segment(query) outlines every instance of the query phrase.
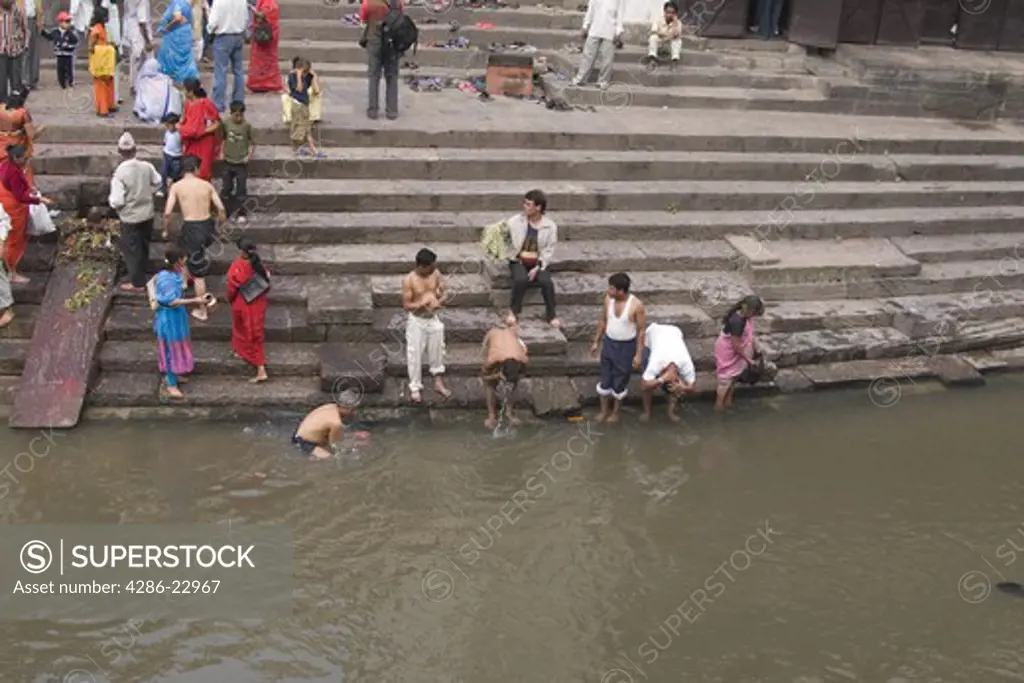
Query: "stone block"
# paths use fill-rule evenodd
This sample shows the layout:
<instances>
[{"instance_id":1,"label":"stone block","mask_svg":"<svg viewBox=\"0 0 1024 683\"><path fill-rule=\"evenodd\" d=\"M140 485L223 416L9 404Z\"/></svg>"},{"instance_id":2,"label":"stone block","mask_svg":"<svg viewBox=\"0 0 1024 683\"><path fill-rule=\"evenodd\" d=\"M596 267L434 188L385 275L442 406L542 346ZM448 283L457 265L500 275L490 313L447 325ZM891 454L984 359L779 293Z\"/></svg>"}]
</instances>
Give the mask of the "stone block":
<instances>
[{"instance_id":1,"label":"stone block","mask_svg":"<svg viewBox=\"0 0 1024 683\"><path fill-rule=\"evenodd\" d=\"M862 385L870 385L871 400L887 403L900 393L899 386L904 383L936 376L934 371L928 367L926 359L898 359L894 360L861 360L801 366L799 370L811 383L815 389L823 389Z\"/></svg>"},{"instance_id":2,"label":"stone block","mask_svg":"<svg viewBox=\"0 0 1024 683\"><path fill-rule=\"evenodd\" d=\"M983 233L977 234L942 235L919 235L893 238L893 242L903 253L921 263L936 263L950 261L963 261L997 259L1008 257L1020 259L1024 239L1021 235L1012 233Z\"/></svg>"},{"instance_id":3,"label":"stone block","mask_svg":"<svg viewBox=\"0 0 1024 683\"><path fill-rule=\"evenodd\" d=\"M534 414L541 417L553 417L564 416L576 413L582 406L579 396L570 379L565 377L541 378L533 377L529 379L529 391Z\"/></svg>"},{"instance_id":4,"label":"stone block","mask_svg":"<svg viewBox=\"0 0 1024 683\"><path fill-rule=\"evenodd\" d=\"M26 357L28 348L28 341L23 339L11 339L9 340L0 340L0 375L20 375L24 367Z\"/></svg>"},{"instance_id":5,"label":"stone block","mask_svg":"<svg viewBox=\"0 0 1024 683\"><path fill-rule=\"evenodd\" d=\"M779 302L770 304L766 307L764 318L771 332L794 332L818 329L841 329L849 327L887 327L893 324L893 312L892 307L877 299L837 299L839 300Z\"/></svg>"},{"instance_id":6,"label":"stone block","mask_svg":"<svg viewBox=\"0 0 1024 683\"><path fill-rule=\"evenodd\" d=\"M761 239L757 239L749 235L729 235L725 239L737 253L742 262L749 266L760 266L771 265L779 263L780 259L772 253L766 241Z\"/></svg>"},{"instance_id":7,"label":"stone block","mask_svg":"<svg viewBox=\"0 0 1024 683\"><path fill-rule=\"evenodd\" d=\"M841 330L818 330L790 333L773 333L759 336L759 342L768 356L781 367L853 360L894 357L906 354L913 346L910 339L893 328L870 328L866 327Z\"/></svg>"},{"instance_id":8,"label":"stone block","mask_svg":"<svg viewBox=\"0 0 1024 683\"><path fill-rule=\"evenodd\" d=\"M964 359L957 356L936 356L929 360L930 365L944 386L977 386L986 384L984 378L979 371Z\"/></svg>"},{"instance_id":9,"label":"stone block","mask_svg":"<svg viewBox=\"0 0 1024 683\"><path fill-rule=\"evenodd\" d=\"M159 402L158 394L161 381L160 375L155 371L148 373L102 373L96 385L88 394L88 403L93 406L116 407L157 406Z\"/></svg>"},{"instance_id":10,"label":"stone block","mask_svg":"<svg viewBox=\"0 0 1024 683\"><path fill-rule=\"evenodd\" d=\"M100 366L104 372L121 373L151 373L157 370L157 351L154 341L111 341L104 344L99 355ZM266 362L274 376L316 376L320 369L320 360L315 345L291 343L268 343L266 347ZM228 342L204 342L193 345L196 373L204 375L253 375L253 368L234 354Z\"/></svg>"},{"instance_id":11,"label":"stone block","mask_svg":"<svg viewBox=\"0 0 1024 683\"><path fill-rule=\"evenodd\" d=\"M814 389L814 383L802 372L800 368L782 368L775 377L774 383L780 392L786 394L807 392Z\"/></svg>"},{"instance_id":12,"label":"stone block","mask_svg":"<svg viewBox=\"0 0 1024 683\"><path fill-rule=\"evenodd\" d=\"M187 397L187 405L194 406L236 408L271 408L277 410L307 411L330 400L330 397L321 391L320 380L314 377L276 377L270 382L252 386L240 384L238 379L212 375L204 376L196 375L183 390Z\"/></svg>"},{"instance_id":13,"label":"stone block","mask_svg":"<svg viewBox=\"0 0 1024 683\"><path fill-rule=\"evenodd\" d=\"M389 346L384 344L341 344L328 342L319 346L321 389L331 394L335 400L353 401L358 402L363 394L378 394L383 391L386 374L385 370Z\"/></svg>"},{"instance_id":14,"label":"stone block","mask_svg":"<svg viewBox=\"0 0 1024 683\"><path fill-rule=\"evenodd\" d=\"M780 261L772 265L758 266L751 268L754 284L778 284L836 280L844 281L915 275L920 272L920 264L902 253L887 239L853 239L838 241L775 240L770 247Z\"/></svg>"},{"instance_id":15,"label":"stone block","mask_svg":"<svg viewBox=\"0 0 1024 683\"><path fill-rule=\"evenodd\" d=\"M315 324L371 324L373 320L373 301L370 278L366 276L336 276L322 279L307 289L307 322Z\"/></svg>"}]
</instances>

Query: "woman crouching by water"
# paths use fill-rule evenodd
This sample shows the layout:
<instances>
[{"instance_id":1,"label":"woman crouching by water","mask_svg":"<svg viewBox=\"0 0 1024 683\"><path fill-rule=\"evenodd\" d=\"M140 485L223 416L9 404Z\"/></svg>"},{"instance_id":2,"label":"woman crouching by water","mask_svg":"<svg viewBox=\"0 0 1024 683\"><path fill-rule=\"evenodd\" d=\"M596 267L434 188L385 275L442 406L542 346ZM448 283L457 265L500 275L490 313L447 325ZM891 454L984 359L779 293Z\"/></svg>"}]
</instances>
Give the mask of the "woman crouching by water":
<instances>
[{"instance_id":1,"label":"woman crouching by water","mask_svg":"<svg viewBox=\"0 0 1024 683\"><path fill-rule=\"evenodd\" d=\"M232 350L241 358L257 369L257 375L249 381L255 384L269 380L265 367L264 324L270 286L269 276L252 241L243 237L238 242L240 253L229 269L227 276L227 296L232 308Z\"/></svg>"},{"instance_id":2,"label":"woman crouching by water","mask_svg":"<svg viewBox=\"0 0 1024 683\"><path fill-rule=\"evenodd\" d=\"M764 314L764 304L759 297L750 294L732 307L722 319L723 329L715 344L715 352L717 387L715 410L722 411L732 406L734 388L737 381L752 384L773 373L773 366L765 363L756 343L754 318Z\"/></svg>"},{"instance_id":3,"label":"woman crouching by water","mask_svg":"<svg viewBox=\"0 0 1024 683\"><path fill-rule=\"evenodd\" d=\"M183 295L185 286L186 254L174 246L166 248L164 268L154 278L151 305L155 305L154 330L157 342L159 371L165 378L160 397L179 401L185 398L178 386L181 376L190 374L194 367L187 306L211 302L212 295L185 299Z\"/></svg>"}]
</instances>

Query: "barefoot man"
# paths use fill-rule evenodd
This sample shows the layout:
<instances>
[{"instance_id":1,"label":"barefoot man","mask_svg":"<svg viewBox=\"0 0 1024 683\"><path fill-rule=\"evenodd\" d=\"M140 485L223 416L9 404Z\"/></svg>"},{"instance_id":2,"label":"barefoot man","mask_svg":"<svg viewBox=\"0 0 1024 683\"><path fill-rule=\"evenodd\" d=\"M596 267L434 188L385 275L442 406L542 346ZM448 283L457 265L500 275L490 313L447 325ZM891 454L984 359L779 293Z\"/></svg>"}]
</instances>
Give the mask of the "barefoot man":
<instances>
[{"instance_id":1,"label":"barefoot man","mask_svg":"<svg viewBox=\"0 0 1024 683\"><path fill-rule=\"evenodd\" d=\"M514 393L521 375L528 364L527 347L520 337L517 318L510 311L503 316L503 324L493 328L486 335L483 344L484 353L483 378L486 388L486 397L488 417L484 425L493 430L498 425L497 400L500 391L504 402L504 416L512 425L517 425L521 422L514 416Z\"/></svg>"},{"instance_id":2,"label":"barefoot man","mask_svg":"<svg viewBox=\"0 0 1024 683\"><path fill-rule=\"evenodd\" d=\"M320 406L308 414L302 421L291 438L292 443L304 453L316 459L326 459L333 455L332 448L341 442L344 428L343 420L352 417L355 412L354 408L336 403L328 403Z\"/></svg>"},{"instance_id":3,"label":"barefoot man","mask_svg":"<svg viewBox=\"0 0 1024 683\"><path fill-rule=\"evenodd\" d=\"M434 388L444 401L450 398L451 394L442 381L442 376L445 371L444 360L444 326L438 315L441 307L447 300L447 293L443 291L442 277L436 268L436 253L424 248L417 252L414 269L403 279L402 290L403 309L408 312L406 327L406 344L410 399L413 404L422 404L422 360L426 353L430 373L434 378Z\"/></svg>"},{"instance_id":4,"label":"barefoot man","mask_svg":"<svg viewBox=\"0 0 1024 683\"><path fill-rule=\"evenodd\" d=\"M644 339L637 332L645 328L645 309L642 302L630 293L631 280L626 273L616 273L609 278L597 330L591 348L592 355L600 357L601 379L597 386L601 407L601 411L597 418L598 422L618 422L620 418L620 406L627 393L632 369L640 370L644 347Z\"/></svg>"},{"instance_id":5,"label":"barefoot man","mask_svg":"<svg viewBox=\"0 0 1024 683\"><path fill-rule=\"evenodd\" d=\"M677 326L653 323L646 328L644 340L647 348L643 358L644 371L642 377L643 397L643 412L640 421L649 422L654 390L660 386L667 394L668 418L677 423L676 406L683 394L695 392L695 368L683 338L682 332Z\"/></svg>"},{"instance_id":6,"label":"barefoot man","mask_svg":"<svg viewBox=\"0 0 1024 683\"><path fill-rule=\"evenodd\" d=\"M189 272L194 279L196 297L202 299L207 292L205 278L211 267L211 260L206 249L214 243L215 224L211 214L211 206L215 207L220 221L226 220L225 208L217 192L212 184L198 176L201 162L196 156L186 156L182 164L183 178L170 187L164 211L165 230L175 209L180 204L183 219L180 238L181 247L186 253ZM200 306L191 312L196 320L207 321L208 315L206 306Z\"/></svg>"}]
</instances>

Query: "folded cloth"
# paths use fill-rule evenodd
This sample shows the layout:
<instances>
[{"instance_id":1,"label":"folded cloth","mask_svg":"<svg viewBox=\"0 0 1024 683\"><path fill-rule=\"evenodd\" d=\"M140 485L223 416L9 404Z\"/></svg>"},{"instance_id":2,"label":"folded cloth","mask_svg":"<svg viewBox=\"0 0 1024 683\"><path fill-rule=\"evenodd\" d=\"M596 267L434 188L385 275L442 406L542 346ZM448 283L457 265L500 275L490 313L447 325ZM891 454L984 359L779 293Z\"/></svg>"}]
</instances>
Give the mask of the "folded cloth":
<instances>
[{"instance_id":1,"label":"folded cloth","mask_svg":"<svg viewBox=\"0 0 1024 683\"><path fill-rule=\"evenodd\" d=\"M481 245L486 255L491 259L497 261L506 261L510 244L509 227L506 221L501 221L487 226L484 228L481 240Z\"/></svg>"}]
</instances>

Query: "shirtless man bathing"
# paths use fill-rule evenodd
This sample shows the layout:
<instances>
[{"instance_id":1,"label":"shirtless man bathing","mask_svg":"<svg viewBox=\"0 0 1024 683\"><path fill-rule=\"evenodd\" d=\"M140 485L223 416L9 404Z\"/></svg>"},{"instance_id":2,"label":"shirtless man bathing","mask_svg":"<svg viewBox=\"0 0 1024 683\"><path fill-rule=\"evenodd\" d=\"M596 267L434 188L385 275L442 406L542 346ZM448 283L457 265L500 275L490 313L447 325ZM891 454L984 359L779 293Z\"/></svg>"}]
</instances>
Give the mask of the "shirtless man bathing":
<instances>
[{"instance_id":1,"label":"shirtless man bathing","mask_svg":"<svg viewBox=\"0 0 1024 683\"><path fill-rule=\"evenodd\" d=\"M336 403L327 403L316 408L303 419L291 438L292 443L304 453L316 459L324 459L332 457L333 453L332 449L341 442L344 429L343 420L353 417L355 413L354 408Z\"/></svg>"},{"instance_id":2,"label":"shirtless man bathing","mask_svg":"<svg viewBox=\"0 0 1024 683\"><path fill-rule=\"evenodd\" d=\"M196 156L186 156L182 164L183 178L170 187L164 210L164 225L168 227L175 208L180 205L183 219L180 238L180 245L187 255L188 270L194 281L196 298L204 298L207 291L205 278L209 273L212 264L207 248L215 242L215 224L211 214L211 206L216 208L218 220L225 221L227 217L225 207L213 185L198 176L201 163ZM207 306L200 306L192 311L192 316L201 322L208 319Z\"/></svg>"},{"instance_id":3,"label":"shirtless man bathing","mask_svg":"<svg viewBox=\"0 0 1024 683\"><path fill-rule=\"evenodd\" d=\"M449 293L444 291L441 275L436 268L437 255L425 247L416 254L415 267L402 281L402 307L408 314L406 325L406 345L410 398L413 404L422 404L422 363L425 352L430 373L434 378L434 388L444 401L451 397L451 393L444 385L442 377L445 371L444 360L444 326L438 315L442 305L450 299Z\"/></svg>"},{"instance_id":4,"label":"shirtless man bathing","mask_svg":"<svg viewBox=\"0 0 1024 683\"><path fill-rule=\"evenodd\" d=\"M508 388L504 403L504 416L513 426L521 423L514 415L514 393L521 375L528 364L528 354L526 344L520 339L517 317L509 311L503 317L503 324L491 329L485 337L483 344L484 359L482 373L486 389L486 397L488 417L484 425L493 430L498 425L497 401L500 382L505 382Z\"/></svg>"}]
</instances>

